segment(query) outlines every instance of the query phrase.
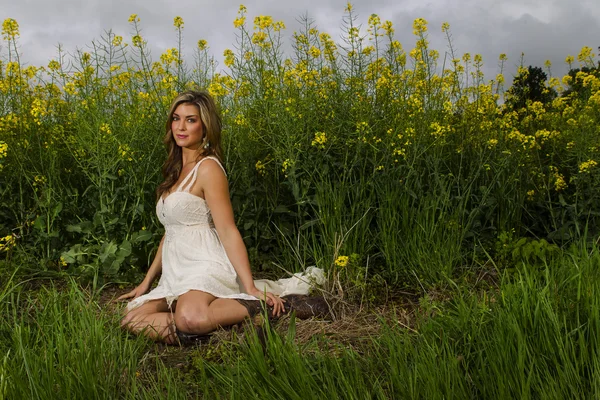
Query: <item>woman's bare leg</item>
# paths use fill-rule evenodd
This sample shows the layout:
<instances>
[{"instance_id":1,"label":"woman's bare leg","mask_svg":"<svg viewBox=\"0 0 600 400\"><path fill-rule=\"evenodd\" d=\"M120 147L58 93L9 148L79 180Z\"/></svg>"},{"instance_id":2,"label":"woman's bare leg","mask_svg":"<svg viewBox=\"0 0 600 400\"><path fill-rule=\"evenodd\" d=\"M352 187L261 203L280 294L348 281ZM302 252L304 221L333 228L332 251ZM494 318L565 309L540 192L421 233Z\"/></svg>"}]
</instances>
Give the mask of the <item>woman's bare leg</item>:
<instances>
[{"instance_id":1,"label":"woman's bare leg","mask_svg":"<svg viewBox=\"0 0 600 400\"><path fill-rule=\"evenodd\" d=\"M187 333L203 335L212 332L218 328L233 325L243 321L249 315L247 309L235 299L230 299L218 298L208 293L196 290L192 290L178 297L177 305L174 318L175 324L179 330Z\"/></svg>"},{"instance_id":2,"label":"woman's bare leg","mask_svg":"<svg viewBox=\"0 0 600 400\"><path fill-rule=\"evenodd\" d=\"M155 340L158 340L170 344L176 343L173 314L170 310L165 299L152 300L130 311L125 311L125 314L121 322L121 326L126 329L135 334L143 334Z\"/></svg>"}]
</instances>

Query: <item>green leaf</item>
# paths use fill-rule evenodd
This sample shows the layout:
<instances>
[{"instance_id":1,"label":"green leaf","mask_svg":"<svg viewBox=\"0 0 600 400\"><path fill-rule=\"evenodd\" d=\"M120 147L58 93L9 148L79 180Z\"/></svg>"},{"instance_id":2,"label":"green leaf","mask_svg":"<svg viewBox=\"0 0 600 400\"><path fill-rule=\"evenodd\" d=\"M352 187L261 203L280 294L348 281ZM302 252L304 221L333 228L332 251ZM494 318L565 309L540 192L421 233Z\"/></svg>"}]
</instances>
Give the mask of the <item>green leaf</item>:
<instances>
[{"instance_id":1,"label":"green leaf","mask_svg":"<svg viewBox=\"0 0 600 400\"><path fill-rule=\"evenodd\" d=\"M135 244L148 241L152 238L152 234L150 231L144 230L140 230L132 235L132 242Z\"/></svg>"},{"instance_id":2,"label":"green leaf","mask_svg":"<svg viewBox=\"0 0 600 400\"><path fill-rule=\"evenodd\" d=\"M104 264L108 257L112 256L114 257L118 249L118 248L117 244L112 241L111 242L105 243L101 246L99 257L100 261Z\"/></svg>"},{"instance_id":3,"label":"green leaf","mask_svg":"<svg viewBox=\"0 0 600 400\"><path fill-rule=\"evenodd\" d=\"M129 256L132 252L132 248L131 244L128 240L124 240L122 244L119 246L119 250L116 253L117 258L121 258L123 259Z\"/></svg>"},{"instance_id":4,"label":"green leaf","mask_svg":"<svg viewBox=\"0 0 600 400\"><path fill-rule=\"evenodd\" d=\"M57 217L62 210L63 208L63 203L61 202L59 202L55 207L53 210L53 219Z\"/></svg>"}]
</instances>

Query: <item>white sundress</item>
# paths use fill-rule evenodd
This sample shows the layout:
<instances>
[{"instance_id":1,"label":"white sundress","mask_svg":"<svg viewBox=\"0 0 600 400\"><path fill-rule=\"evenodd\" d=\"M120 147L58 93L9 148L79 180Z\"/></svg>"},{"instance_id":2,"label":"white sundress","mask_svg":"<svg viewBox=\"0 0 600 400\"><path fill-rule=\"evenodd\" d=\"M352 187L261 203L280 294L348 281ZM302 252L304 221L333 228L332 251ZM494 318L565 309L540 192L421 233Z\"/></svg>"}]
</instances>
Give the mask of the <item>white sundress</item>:
<instances>
[{"instance_id":1,"label":"white sundress","mask_svg":"<svg viewBox=\"0 0 600 400\"><path fill-rule=\"evenodd\" d=\"M164 298L169 306L181 295L191 290L199 290L221 298L257 300L254 296L244 293L236 272L227 255L215 228L210 211L205 200L191 193L191 189L196 180L198 168L206 159L212 159L224 170L217 158L208 156L200 160L175 190L165 198L160 198L156 206L158 218L165 228L165 238L162 249L162 272L158 285L148 293L129 302L126 309L131 310L151 300ZM279 295L292 294L306 294L314 283L321 284L324 280L323 270L310 266L305 273L294 274L293 278L281 279L276 282L265 280L255 281L256 287L261 290L267 290Z\"/></svg>"}]
</instances>

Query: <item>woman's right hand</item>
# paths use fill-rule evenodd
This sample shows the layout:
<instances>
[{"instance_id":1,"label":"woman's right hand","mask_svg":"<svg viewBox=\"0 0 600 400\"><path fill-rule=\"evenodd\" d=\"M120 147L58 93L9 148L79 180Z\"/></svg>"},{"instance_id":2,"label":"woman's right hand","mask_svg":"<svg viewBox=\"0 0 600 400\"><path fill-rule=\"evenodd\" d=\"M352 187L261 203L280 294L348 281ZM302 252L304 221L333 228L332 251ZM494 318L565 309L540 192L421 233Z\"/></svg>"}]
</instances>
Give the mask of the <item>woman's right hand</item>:
<instances>
[{"instance_id":1,"label":"woman's right hand","mask_svg":"<svg viewBox=\"0 0 600 400\"><path fill-rule=\"evenodd\" d=\"M144 281L135 288L129 292L120 296L117 300L125 300L130 299L132 300L148 292L150 288L150 285Z\"/></svg>"}]
</instances>

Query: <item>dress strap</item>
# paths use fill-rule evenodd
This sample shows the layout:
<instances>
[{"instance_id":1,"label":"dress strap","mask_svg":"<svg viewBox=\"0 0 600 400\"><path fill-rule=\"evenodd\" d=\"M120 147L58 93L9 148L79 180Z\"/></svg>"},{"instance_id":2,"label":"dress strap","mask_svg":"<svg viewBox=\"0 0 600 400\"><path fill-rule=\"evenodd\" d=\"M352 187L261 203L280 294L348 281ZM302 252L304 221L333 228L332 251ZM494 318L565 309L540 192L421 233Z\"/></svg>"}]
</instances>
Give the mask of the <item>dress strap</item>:
<instances>
[{"instance_id":1,"label":"dress strap","mask_svg":"<svg viewBox=\"0 0 600 400\"><path fill-rule=\"evenodd\" d=\"M197 174L198 169L202 162L207 159L211 159L215 161L221 168L226 176L226 173L223 167L217 158L212 156L208 156L203 158L195 165L193 169L183 181L180 186L184 192L189 192L196 180Z\"/></svg>"}]
</instances>

